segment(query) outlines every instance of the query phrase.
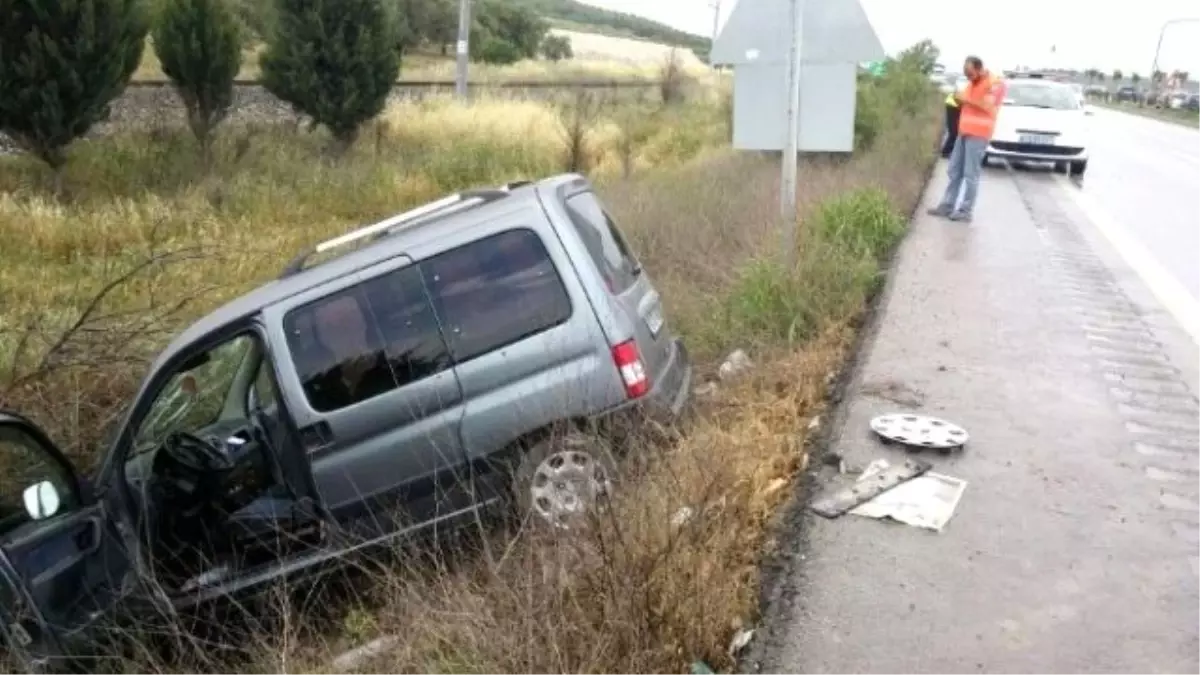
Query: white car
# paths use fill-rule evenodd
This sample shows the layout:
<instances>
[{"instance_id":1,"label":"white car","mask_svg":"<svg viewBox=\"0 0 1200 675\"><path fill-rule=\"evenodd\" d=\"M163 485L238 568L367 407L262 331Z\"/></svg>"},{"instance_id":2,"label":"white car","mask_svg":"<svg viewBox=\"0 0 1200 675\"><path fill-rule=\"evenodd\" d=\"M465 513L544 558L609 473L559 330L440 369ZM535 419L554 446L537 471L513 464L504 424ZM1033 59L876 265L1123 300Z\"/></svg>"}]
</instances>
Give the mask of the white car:
<instances>
[{"instance_id":1,"label":"white car","mask_svg":"<svg viewBox=\"0 0 1200 675\"><path fill-rule=\"evenodd\" d=\"M1083 85L1075 83L1069 85L1075 94L1080 105L1082 107L1087 111L1087 97Z\"/></svg>"},{"instance_id":2,"label":"white car","mask_svg":"<svg viewBox=\"0 0 1200 675\"><path fill-rule=\"evenodd\" d=\"M1088 162L1089 108L1081 103L1071 85L1042 79L1017 79L1008 80L1006 96L997 118L994 134L986 152L985 159L1000 158L1012 161L1053 162L1057 170L1076 176L1084 174Z\"/></svg>"}]
</instances>

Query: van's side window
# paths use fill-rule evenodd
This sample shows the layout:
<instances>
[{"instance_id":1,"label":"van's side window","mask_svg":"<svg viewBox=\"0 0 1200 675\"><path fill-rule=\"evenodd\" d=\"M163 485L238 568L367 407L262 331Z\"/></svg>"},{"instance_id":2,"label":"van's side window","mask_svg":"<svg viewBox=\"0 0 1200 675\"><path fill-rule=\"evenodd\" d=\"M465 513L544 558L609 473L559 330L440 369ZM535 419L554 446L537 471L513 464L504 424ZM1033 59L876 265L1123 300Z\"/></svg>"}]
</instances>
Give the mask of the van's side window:
<instances>
[{"instance_id":1,"label":"van's side window","mask_svg":"<svg viewBox=\"0 0 1200 675\"><path fill-rule=\"evenodd\" d=\"M565 201L568 215L577 232L583 241L593 261L605 279L612 293L621 293L636 282L639 266L622 235L593 192L583 192L570 197Z\"/></svg>"},{"instance_id":2,"label":"van's side window","mask_svg":"<svg viewBox=\"0 0 1200 675\"><path fill-rule=\"evenodd\" d=\"M449 356L438 332L436 320L424 294L419 271L414 267L405 267L290 311L284 321L289 347L307 398L314 411L329 412L369 399L441 371L449 366Z\"/></svg>"},{"instance_id":3,"label":"van's side window","mask_svg":"<svg viewBox=\"0 0 1200 675\"><path fill-rule=\"evenodd\" d=\"M533 335L566 321L571 315L571 303L560 277L542 241L536 233L528 229L516 229L485 238L427 259L420 264L438 311L455 361L462 362Z\"/></svg>"}]
</instances>

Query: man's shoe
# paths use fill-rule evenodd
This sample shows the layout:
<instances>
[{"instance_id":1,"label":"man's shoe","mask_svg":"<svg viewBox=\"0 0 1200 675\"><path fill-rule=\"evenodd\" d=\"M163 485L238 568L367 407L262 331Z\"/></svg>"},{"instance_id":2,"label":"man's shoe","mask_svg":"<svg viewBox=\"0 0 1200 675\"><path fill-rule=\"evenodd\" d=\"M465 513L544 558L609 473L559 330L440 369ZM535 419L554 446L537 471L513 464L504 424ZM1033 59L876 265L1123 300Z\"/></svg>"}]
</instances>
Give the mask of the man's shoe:
<instances>
[{"instance_id":1,"label":"man's shoe","mask_svg":"<svg viewBox=\"0 0 1200 675\"><path fill-rule=\"evenodd\" d=\"M951 215L951 210L941 205L929 209L925 212L929 215L937 217L946 217Z\"/></svg>"},{"instance_id":2,"label":"man's shoe","mask_svg":"<svg viewBox=\"0 0 1200 675\"><path fill-rule=\"evenodd\" d=\"M971 213L966 212L962 211L956 211L949 215L949 220L957 222L971 222L973 218Z\"/></svg>"}]
</instances>

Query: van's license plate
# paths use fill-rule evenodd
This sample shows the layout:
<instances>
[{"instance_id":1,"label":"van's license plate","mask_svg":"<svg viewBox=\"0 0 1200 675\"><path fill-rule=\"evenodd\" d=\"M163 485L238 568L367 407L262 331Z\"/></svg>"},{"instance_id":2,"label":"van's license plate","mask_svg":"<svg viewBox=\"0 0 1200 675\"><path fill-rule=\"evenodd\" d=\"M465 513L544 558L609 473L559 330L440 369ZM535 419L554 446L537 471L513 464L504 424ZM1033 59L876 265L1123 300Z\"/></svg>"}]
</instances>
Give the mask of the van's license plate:
<instances>
[{"instance_id":1,"label":"van's license plate","mask_svg":"<svg viewBox=\"0 0 1200 675\"><path fill-rule=\"evenodd\" d=\"M664 321L661 305L657 304L646 312L645 321L653 337L657 337L662 328Z\"/></svg>"},{"instance_id":2,"label":"van's license plate","mask_svg":"<svg viewBox=\"0 0 1200 675\"><path fill-rule=\"evenodd\" d=\"M1043 134L1021 134L1018 141L1023 144L1040 145L1055 145L1055 139L1053 135Z\"/></svg>"}]
</instances>

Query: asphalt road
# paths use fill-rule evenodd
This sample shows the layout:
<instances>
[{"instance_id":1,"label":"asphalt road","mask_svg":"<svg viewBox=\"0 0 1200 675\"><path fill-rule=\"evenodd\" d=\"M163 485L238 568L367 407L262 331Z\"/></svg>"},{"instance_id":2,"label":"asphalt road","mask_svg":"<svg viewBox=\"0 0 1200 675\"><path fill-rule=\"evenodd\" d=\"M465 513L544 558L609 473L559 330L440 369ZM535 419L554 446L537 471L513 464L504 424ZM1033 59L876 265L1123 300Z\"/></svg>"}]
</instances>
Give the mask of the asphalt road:
<instances>
[{"instance_id":1,"label":"asphalt road","mask_svg":"<svg viewBox=\"0 0 1200 675\"><path fill-rule=\"evenodd\" d=\"M1196 197L1200 182L1200 130L1097 107L1092 118L1092 146L1088 172L1081 184L1082 192L1142 243L1159 265L1185 288L1193 301L1200 302L1200 200Z\"/></svg>"},{"instance_id":2,"label":"asphalt road","mask_svg":"<svg viewBox=\"0 0 1200 675\"><path fill-rule=\"evenodd\" d=\"M774 672L1185 672L1200 671L1200 410L1196 397L1200 359L1196 344L1177 318L1182 300L1166 287L1179 276L1196 273L1196 235L1193 145L1171 139L1184 132L1100 113L1097 126L1127 131L1096 151L1082 188L1046 171L996 168L986 172L972 225L919 216L897 257L879 318L832 424L827 450L843 456L848 476L822 467L817 490L847 485L873 459L899 464L910 455L901 447L882 445L867 426L876 415L898 412L931 414L960 424L972 435L964 451L946 456L924 452L934 471L968 481L952 521L939 533L853 515L830 520L809 514L750 656L749 667ZM941 168L924 201L933 204L945 183ZM1130 263L1129 249L1139 246L1149 252ZM1143 158L1152 148L1163 151L1159 159Z\"/></svg>"}]
</instances>

